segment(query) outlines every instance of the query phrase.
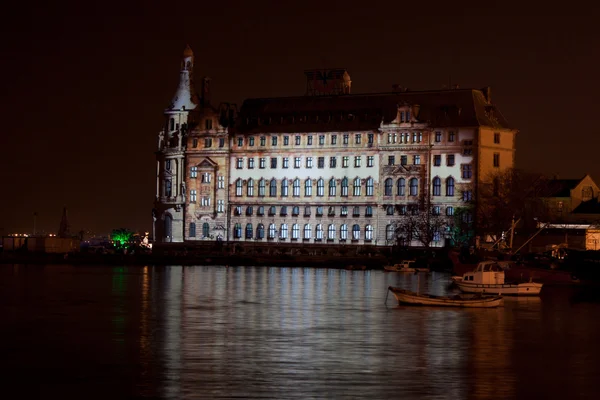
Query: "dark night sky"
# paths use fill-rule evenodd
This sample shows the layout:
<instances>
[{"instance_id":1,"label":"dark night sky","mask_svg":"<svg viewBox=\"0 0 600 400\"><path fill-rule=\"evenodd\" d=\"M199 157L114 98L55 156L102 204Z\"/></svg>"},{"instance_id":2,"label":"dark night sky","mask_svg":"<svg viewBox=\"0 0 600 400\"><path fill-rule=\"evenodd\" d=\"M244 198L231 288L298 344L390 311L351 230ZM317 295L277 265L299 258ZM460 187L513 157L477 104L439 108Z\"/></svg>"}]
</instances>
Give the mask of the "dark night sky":
<instances>
[{"instance_id":1,"label":"dark night sky","mask_svg":"<svg viewBox=\"0 0 600 400\"><path fill-rule=\"evenodd\" d=\"M2 191L0 197L0 234L32 231L34 210L38 212L38 230L57 232L63 205L67 205L72 231L83 229L106 233L117 227L150 231L155 181L155 149L163 111L176 90L181 53L188 42L195 52L197 83L204 74L212 77L213 100L240 103L247 97L303 95L305 87L303 69L345 66L353 79L352 93L388 91L394 82L415 90L440 88L450 79L464 88L492 85L492 98L519 133L517 144L517 167L574 179L590 172L596 181L600 176L596 122L600 85L597 74L599 34L597 27L598 8L545 5L541 8L522 2L418 2L364 2L360 7L343 1L308 1L286 4L281 1L198 1L190 2L148 2L142 7L104 2L94 10L87 2L37 5L33 1L2 10L0 65L3 78L0 93L4 124L0 140Z\"/></svg>"}]
</instances>

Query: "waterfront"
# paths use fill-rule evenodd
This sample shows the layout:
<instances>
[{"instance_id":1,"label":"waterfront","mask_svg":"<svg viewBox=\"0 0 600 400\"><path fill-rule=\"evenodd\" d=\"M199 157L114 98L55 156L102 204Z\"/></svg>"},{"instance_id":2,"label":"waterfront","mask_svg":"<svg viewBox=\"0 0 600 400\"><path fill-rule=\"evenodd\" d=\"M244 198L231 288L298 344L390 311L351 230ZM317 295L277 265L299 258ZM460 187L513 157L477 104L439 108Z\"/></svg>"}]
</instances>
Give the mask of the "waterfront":
<instances>
[{"instance_id":1,"label":"waterfront","mask_svg":"<svg viewBox=\"0 0 600 400\"><path fill-rule=\"evenodd\" d=\"M596 380L600 373L599 326L600 303L596 295L565 287L545 288L540 298L507 298L502 309L451 309L398 307L391 293L384 305L388 285L398 286L439 295L447 292L447 274L407 274L331 269L256 267L137 267L0 265L0 349L4 392L16 398L163 398L182 399L205 398L446 398L450 399L531 398L596 398L600 393Z\"/></svg>"}]
</instances>

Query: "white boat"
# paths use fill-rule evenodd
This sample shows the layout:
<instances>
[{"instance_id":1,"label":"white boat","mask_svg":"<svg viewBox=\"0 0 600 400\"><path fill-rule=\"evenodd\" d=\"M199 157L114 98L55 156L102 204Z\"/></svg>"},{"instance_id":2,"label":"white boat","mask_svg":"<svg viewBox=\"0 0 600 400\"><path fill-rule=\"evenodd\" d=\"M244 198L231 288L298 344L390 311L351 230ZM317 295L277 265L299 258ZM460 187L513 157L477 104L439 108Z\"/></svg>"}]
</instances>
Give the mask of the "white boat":
<instances>
[{"instance_id":1,"label":"white boat","mask_svg":"<svg viewBox=\"0 0 600 400\"><path fill-rule=\"evenodd\" d=\"M456 307L485 308L491 308L503 305L503 298L500 296L483 296L480 294L475 295L465 294L460 294L453 296L438 296L422 294L417 293L391 286L387 289L392 292L400 304L412 305L433 306Z\"/></svg>"},{"instance_id":2,"label":"white boat","mask_svg":"<svg viewBox=\"0 0 600 400\"><path fill-rule=\"evenodd\" d=\"M463 276L452 276L452 281L457 284L461 291L468 293L495 294L504 295L517 295L521 296L526 295L539 295L543 285L544 284L532 282L513 284L505 282L505 272L499 262L495 261L484 261L479 263L474 271L463 274Z\"/></svg>"},{"instance_id":3,"label":"white boat","mask_svg":"<svg viewBox=\"0 0 600 400\"><path fill-rule=\"evenodd\" d=\"M406 260L396 264L389 266L384 266L384 270L390 272L429 272L429 268L423 267L415 267L416 261L414 260Z\"/></svg>"}]
</instances>

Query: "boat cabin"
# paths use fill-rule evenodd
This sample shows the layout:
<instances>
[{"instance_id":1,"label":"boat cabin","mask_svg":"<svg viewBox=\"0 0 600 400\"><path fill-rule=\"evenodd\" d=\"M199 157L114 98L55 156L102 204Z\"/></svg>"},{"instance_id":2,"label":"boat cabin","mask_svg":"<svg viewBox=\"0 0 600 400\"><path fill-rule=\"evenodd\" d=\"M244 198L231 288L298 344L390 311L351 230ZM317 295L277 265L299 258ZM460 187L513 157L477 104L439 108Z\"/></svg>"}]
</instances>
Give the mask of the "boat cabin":
<instances>
[{"instance_id":1,"label":"boat cabin","mask_svg":"<svg viewBox=\"0 0 600 400\"><path fill-rule=\"evenodd\" d=\"M477 267L474 271L463 274L463 282L468 282L480 284L505 284L505 275L504 270L498 262L494 261L484 261L479 263Z\"/></svg>"}]
</instances>

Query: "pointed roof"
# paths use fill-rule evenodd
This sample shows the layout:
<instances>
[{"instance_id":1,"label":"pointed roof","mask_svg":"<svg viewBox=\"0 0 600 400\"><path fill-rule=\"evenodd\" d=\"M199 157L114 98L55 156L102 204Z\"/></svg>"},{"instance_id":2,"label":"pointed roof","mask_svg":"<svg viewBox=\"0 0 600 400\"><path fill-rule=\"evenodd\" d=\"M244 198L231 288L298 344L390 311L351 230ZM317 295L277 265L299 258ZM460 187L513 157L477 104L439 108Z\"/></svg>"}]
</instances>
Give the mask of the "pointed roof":
<instances>
[{"instance_id":1,"label":"pointed roof","mask_svg":"<svg viewBox=\"0 0 600 400\"><path fill-rule=\"evenodd\" d=\"M194 55L194 54L189 44L187 44L185 50L184 48L183 56L184 58L189 57L193 57Z\"/></svg>"}]
</instances>

